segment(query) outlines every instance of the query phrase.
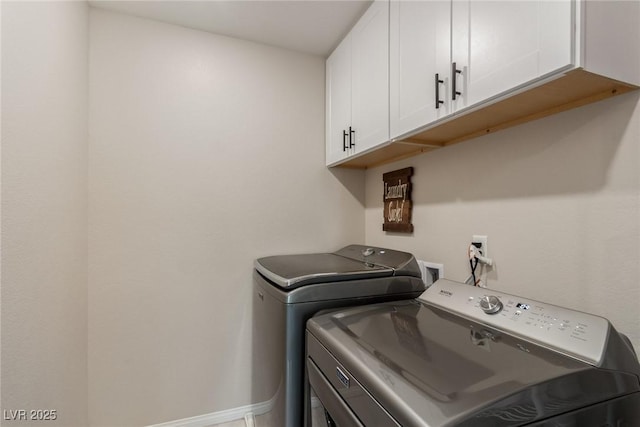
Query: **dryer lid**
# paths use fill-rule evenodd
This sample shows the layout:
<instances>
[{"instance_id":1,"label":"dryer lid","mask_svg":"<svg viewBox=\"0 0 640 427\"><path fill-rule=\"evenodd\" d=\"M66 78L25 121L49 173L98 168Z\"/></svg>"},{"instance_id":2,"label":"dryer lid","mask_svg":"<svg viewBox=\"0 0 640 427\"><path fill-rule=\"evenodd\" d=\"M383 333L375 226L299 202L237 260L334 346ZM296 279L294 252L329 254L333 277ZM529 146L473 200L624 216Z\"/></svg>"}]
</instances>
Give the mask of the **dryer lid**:
<instances>
[{"instance_id":1,"label":"dryer lid","mask_svg":"<svg viewBox=\"0 0 640 427\"><path fill-rule=\"evenodd\" d=\"M414 257L409 253L381 248L358 245L351 245L332 253L305 254L272 256L257 259L254 264L257 271L276 285L287 290L310 284L403 275L403 276L422 277Z\"/></svg>"},{"instance_id":2,"label":"dryer lid","mask_svg":"<svg viewBox=\"0 0 640 427\"><path fill-rule=\"evenodd\" d=\"M393 268L357 261L330 253L323 254L309 254L278 256L265 257L255 261L255 267L261 274L281 288L291 289L310 284L366 278L393 276Z\"/></svg>"}]
</instances>

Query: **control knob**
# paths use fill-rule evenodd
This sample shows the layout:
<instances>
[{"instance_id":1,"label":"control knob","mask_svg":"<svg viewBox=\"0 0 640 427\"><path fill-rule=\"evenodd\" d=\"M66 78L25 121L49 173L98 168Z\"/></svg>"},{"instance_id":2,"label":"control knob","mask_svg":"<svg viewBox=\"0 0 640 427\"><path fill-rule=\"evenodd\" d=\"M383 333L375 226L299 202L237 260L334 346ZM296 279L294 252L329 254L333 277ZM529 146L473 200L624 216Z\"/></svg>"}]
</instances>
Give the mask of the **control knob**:
<instances>
[{"instance_id":1,"label":"control knob","mask_svg":"<svg viewBox=\"0 0 640 427\"><path fill-rule=\"evenodd\" d=\"M489 295L481 298L480 301L480 308L487 314L495 314L501 311L503 307L502 303L497 296Z\"/></svg>"},{"instance_id":2,"label":"control knob","mask_svg":"<svg viewBox=\"0 0 640 427\"><path fill-rule=\"evenodd\" d=\"M365 257L372 255L376 252L375 251L373 248L367 248L362 251L362 255Z\"/></svg>"}]
</instances>

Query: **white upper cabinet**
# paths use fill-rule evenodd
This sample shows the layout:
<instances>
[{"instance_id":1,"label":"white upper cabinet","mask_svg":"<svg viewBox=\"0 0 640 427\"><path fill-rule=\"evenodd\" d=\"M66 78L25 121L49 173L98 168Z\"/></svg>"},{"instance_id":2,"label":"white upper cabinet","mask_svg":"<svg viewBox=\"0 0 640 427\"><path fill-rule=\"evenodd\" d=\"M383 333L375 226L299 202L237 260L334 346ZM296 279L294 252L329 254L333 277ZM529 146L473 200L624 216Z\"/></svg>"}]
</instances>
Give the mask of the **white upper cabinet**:
<instances>
[{"instance_id":1,"label":"white upper cabinet","mask_svg":"<svg viewBox=\"0 0 640 427\"><path fill-rule=\"evenodd\" d=\"M426 124L449 114L450 103L445 101L450 89L451 55L450 51L451 29L450 21L451 11L451 1L437 1L391 1L390 8L390 130L392 139Z\"/></svg>"},{"instance_id":2,"label":"white upper cabinet","mask_svg":"<svg viewBox=\"0 0 640 427\"><path fill-rule=\"evenodd\" d=\"M348 157L389 141L389 1L379 0L373 3L346 37L327 60L326 67L327 90L326 109L326 140L327 146L326 161L327 165L333 165Z\"/></svg>"},{"instance_id":3,"label":"white upper cabinet","mask_svg":"<svg viewBox=\"0 0 640 427\"><path fill-rule=\"evenodd\" d=\"M351 33L352 41L352 74L353 78L352 103L352 122L354 131L355 145L356 152L360 152L389 140L389 1L375 1L354 27Z\"/></svg>"},{"instance_id":4,"label":"white upper cabinet","mask_svg":"<svg viewBox=\"0 0 640 427\"><path fill-rule=\"evenodd\" d=\"M487 1L477 0L413 1L393 0L390 11L390 116L391 138L396 138L462 109L490 99L550 73L572 66L572 2L568 0L542 1Z\"/></svg>"},{"instance_id":5,"label":"white upper cabinet","mask_svg":"<svg viewBox=\"0 0 640 427\"><path fill-rule=\"evenodd\" d=\"M327 61L327 165L365 168L429 151L640 88L640 1L550 0L391 0L375 1L348 36Z\"/></svg>"},{"instance_id":6,"label":"white upper cabinet","mask_svg":"<svg viewBox=\"0 0 640 427\"><path fill-rule=\"evenodd\" d=\"M452 61L460 71L457 81L461 94L454 102L454 110L474 105L511 90L538 78L563 69L572 67L572 34L574 26L572 10L573 2L568 0L540 1L502 1L452 0Z\"/></svg>"},{"instance_id":7,"label":"white upper cabinet","mask_svg":"<svg viewBox=\"0 0 640 427\"><path fill-rule=\"evenodd\" d=\"M352 89L351 72L351 39L347 36L328 59L326 63L326 161L328 165L339 161L354 153L353 144L349 145L349 128L351 124L351 93Z\"/></svg>"}]
</instances>

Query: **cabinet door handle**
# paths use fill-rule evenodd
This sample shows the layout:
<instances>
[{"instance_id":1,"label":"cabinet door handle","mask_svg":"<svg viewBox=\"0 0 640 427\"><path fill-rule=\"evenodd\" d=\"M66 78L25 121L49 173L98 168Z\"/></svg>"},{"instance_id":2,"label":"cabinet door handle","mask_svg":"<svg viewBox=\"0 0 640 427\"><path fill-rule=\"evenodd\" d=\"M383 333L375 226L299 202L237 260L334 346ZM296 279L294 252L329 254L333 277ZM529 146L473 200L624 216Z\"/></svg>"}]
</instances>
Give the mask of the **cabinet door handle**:
<instances>
[{"instance_id":1,"label":"cabinet door handle","mask_svg":"<svg viewBox=\"0 0 640 427\"><path fill-rule=\"evenodd\" d=\"M452 100L456 100L457 96L463 95L462 94L459 90L458 92L456 86L457 80L457 74L462 74L462 70L457 69L456 62L452 62Z\"/></svg>"},{"instance_id":2,"label":"cabinet door handle","mask_svg":"<svg viewBox=\"0 0 640 427\"><path fill-rule=\"evenodd\" d=\"M441 100L440 99L440 94L439 92L440 84L444 83L444 80L440 80L438 72L435 75L435 108L438 109L441 107L439 106L445 102Z\"/></svg>"},{"instance_id":3,"label":"cabinet door handle","mask_svg":"<svg viewBox=\"0 0 640 427\"><path fill-rule=\"evenodd\" d=\"M344 153L347 149L348 148L346 142L347 135L347 131L345 130L343 130L343 151Z\"/></svg>"},{"instance_id":4,"label":"cabinet door handle","mask_svg":"<svg viewBox=\"0 0 640 427\"><path fill-rule=\"evenodd\" d=\"M355 133L355 129L354 131L350 125L349 130L349 148L353 148L355 145L354 139Z\"/></svg>"}]
</instances>

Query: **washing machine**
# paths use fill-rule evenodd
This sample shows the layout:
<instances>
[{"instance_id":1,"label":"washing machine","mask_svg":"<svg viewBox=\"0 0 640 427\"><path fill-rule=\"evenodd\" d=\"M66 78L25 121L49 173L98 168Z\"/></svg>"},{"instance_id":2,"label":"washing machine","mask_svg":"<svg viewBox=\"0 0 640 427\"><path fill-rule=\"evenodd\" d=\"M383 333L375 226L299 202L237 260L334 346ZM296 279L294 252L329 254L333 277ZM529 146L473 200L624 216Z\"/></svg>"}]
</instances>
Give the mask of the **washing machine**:
<instances>
[{"instance_id":1,"label":"washing machine","mask_svg":"<svg viewBox=\"0 0 640 427\"><path fill-rule=\"evenodd\" d=\"M554 427L640 427L640 364L628 339L601 317L497 291L475 287L441 279L435 283L417 299L338 310L316 316L308 321L307 367L314 398L318 402L312 422L313 427L495 427L518 426Z\"/></svg>"},{"instance_id":2,"label":"washing machine","mask_svg":"<svg viewBox=\"0 0 640 427\"><path fill-rule=\"evenodd\" d=\"M257 426L265 425L288 427L301 427L309 424L309 395L305 372L305 323L312 315L322 310L394 300L411 299L420 295L425 288L417 261L412 254L389 249L357 245L350 245L332 253L305 254L273 256L257 259L254 264L253 335L252 401L256 402Z\"/></svg>"}]
</instances>

